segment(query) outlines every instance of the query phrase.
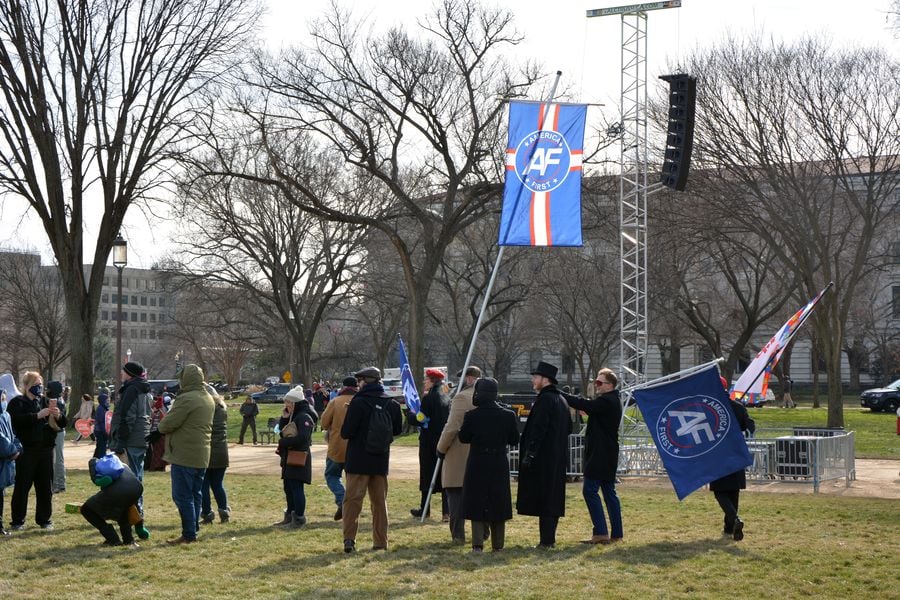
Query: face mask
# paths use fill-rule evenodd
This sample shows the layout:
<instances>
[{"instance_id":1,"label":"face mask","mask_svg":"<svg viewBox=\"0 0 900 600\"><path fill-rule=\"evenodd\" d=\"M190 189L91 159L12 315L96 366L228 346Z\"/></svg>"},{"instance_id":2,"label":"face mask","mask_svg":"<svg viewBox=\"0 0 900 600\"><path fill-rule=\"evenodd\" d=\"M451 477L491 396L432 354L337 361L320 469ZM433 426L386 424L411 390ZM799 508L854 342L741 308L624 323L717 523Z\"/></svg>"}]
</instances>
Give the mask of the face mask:
<instances>
[{"instance_id":1,"label":"face mask","mask_svg":"<svg viewBox=\"0 0 900 600\"><path fill-rule=\"evenodd\" d=\"M42 396L43 392L43 386L42 384L38 384L29 388L29 392L34 396L39 397L37 396Z\"/></svg>"}]
</instances>

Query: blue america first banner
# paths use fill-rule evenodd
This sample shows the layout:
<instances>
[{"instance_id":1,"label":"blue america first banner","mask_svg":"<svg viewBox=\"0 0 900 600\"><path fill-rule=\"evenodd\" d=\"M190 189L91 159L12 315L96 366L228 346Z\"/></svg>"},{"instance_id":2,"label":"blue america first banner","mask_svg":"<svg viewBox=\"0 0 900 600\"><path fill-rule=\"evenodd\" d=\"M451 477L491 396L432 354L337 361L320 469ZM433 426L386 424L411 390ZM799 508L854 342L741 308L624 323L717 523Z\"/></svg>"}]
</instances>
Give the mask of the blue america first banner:
<instances>
[{"instance_id":1,"label":"blue america first banner","mask_svg":"<svg viewBox=\"0 0 900 600\"><path fill-rule=\"evenodd\" d=\"M679 380L645 389L634 389L633 395L648 427L679 500L712 481L750 466L753 461L716 367L711 367Z\"/></svg>"},{"instance_id":2,"label":"blue america first banner","mask_svg":"<svg viewBox=\"0 0 900 600\"><path fill-rule=\"evenodd\" d=\"M581 203L582 161L587 105L525 102L510 102L508 144L506 155L506 175L498 245L525 246L582 246Z\"/></svg>"}]
</instances>

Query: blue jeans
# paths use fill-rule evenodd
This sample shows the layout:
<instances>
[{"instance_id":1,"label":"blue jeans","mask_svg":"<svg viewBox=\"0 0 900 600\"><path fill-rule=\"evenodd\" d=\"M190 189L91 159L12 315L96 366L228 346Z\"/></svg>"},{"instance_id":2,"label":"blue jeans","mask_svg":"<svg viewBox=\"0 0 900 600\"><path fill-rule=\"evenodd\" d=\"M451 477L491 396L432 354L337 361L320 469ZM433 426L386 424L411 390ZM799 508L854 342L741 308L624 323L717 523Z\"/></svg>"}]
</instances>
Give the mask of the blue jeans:
<instances>
[{"instance_id":1,"label":"blue jeans","mask_svg":"<svg viewBox=\"0 0 900 600\"><path fill-rule=\"evenodd\" d=\"M606 505L610 523L611 537L616 538L623 538L623 531L620 501L617 496L614 481L602 481L584 477L583 482L583 494L593 525L593 535L608 535L607 525L604 516L603 507L599 495L601 491L603 496L603 501Z\"/></svg>"},{"instance_id":2,"label":"blue jeans","mask_svg":"<svg viewBox=\"0 0 900 600\"><path fill-rule=\"evenodd\" d=\"M283 486L286 498L287 506L287 510L298 516L304 516L305 512L306 502L303 481L292 479L283 479Z\"/></svg>"},{"instance_id":3,"label":"blue jeans","mask_svg":"<svg viewBox=\"0 0 900 600\"><path fill-rule=\"evenodd\" d=\"M207 468L205 474L202 488L201 515L212 513L210 489L215 498L219 512L228 509L227 494L223 484L226 468Z\"/></svg>"},{"instance_id":4,"label":"blue jeans","mask_svg":"<svg viewBox=\"0 0 900 600\"><path fill-rule=\"evenodd\" d=\"M182 537L189 540L195 540L197 536L197 527L201 512L202 486L206 469L182 466L173 464L171 468L171 478L172 498L179 512L182 525Z\"/></svg>"},{"instance_id":5,"label":"blue jeans","mask_svg":"<svg viewBox=\"0 0 900 600\"><path fill-rule=\"evenodd\" d=\"M327 486L333 494L335 498L335 502L338 506L342 506L345 493L345 489L342 482L341 478L344 467L344 463L338 463L330 458L326 458L326 462L324 475Z\"/></svg>"},{"instance_id":6,"label":"blue jeans","mask_svg":"<svg viewBox=\"0 0 900 600\"><path fill-rule=\"evenodd\" d=\"M135 475L139 481L143 481L145 457L146 455L146 447L126 447L125 451L128 461L129 467ZM143 498L141 495L137 501L137 506L139 511L143 516Z\"/></svg>"}]
</instances>

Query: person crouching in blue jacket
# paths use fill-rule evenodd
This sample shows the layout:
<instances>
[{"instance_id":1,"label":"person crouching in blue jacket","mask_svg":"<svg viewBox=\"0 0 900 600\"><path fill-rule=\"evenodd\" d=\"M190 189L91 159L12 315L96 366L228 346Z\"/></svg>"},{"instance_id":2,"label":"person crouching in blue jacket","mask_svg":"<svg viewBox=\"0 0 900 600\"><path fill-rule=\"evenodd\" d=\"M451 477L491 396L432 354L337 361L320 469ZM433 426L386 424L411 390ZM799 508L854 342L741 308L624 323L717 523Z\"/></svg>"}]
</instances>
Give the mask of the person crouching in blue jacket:
<instances>
[{"instance_id":1,"label":"person crouching in blue jacket","mask_svg":"<svg viewBox=\"0 0 900 600\"><path fill-rule=\"evenodd\" d=\"M96 468L98 459L92 458L89 462L89 470L92 481L101 490L89 498L80 508L81 515L103 535L105 545L114 546L124 545L137 546L133 537L131 516L134 521L134 530L141 539L149 539L149 534L137 510L136 504L143 491L143 486L128 466L123 464L121 472L116 478L110 475L98 475ZM121 539L112 525L106 520L114 520L119 526Z\"/></svg>"}]
</instances>

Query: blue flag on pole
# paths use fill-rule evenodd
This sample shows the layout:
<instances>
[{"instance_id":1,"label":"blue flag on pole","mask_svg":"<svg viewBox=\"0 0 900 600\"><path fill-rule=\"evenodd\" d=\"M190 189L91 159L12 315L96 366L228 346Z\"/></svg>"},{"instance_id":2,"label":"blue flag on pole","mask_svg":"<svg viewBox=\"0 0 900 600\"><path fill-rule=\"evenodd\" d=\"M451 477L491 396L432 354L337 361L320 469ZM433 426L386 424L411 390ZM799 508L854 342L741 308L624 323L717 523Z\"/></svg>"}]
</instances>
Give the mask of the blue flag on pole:
<instances>
[{"instance_id":1,"label":"blue flag on pole","mask_svg":"<svg viewBox=\"0 0 900 600\"><path fill-rule=\"evenodd\" d=\"M633 394L656 445L679 500L711 481L745 468L753 462L746 443L715 365L682 379L656 387L634 390Z\"/></svg>"},{"instance_id":2,"label":"blue flag on pole","mask_svg":"<svg viewBox=\"0 0 900 600\"><path fill-rule=\"evenodd\" d=\"M402 338L398 335L399 343L399 362L401 370L401 381L404 393L407 408L411 414L418 416L421 411L420 399L416 388L415 379L411 371L408 358ZM427 428L427 423L422 423L422 426Z\"/></svg>"},{"instance_id":3,"label":"blue flag on pole","mask_svg":"<svg viewBox=\"0 0 900 600\"><path fill-rule=\"evenodd\" d=\"M524 246L582 246L581 215L581 184L586 105L527 102L510 102L509 125L504 194L498 241L499 245Z\"/></svg>"}]
</instances>

